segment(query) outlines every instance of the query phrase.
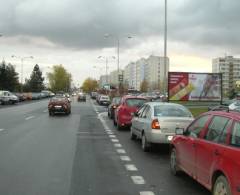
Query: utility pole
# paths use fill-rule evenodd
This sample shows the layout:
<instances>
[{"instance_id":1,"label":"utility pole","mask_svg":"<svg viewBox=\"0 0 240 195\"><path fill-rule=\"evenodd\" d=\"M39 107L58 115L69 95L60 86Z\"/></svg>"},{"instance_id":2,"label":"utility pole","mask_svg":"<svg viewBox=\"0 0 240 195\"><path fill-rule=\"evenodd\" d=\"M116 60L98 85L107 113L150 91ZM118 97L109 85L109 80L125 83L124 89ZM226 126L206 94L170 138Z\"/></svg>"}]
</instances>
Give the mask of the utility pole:
<instances>
[{"instance_id":1,"label":"utility pole","mask_svg":"<svg viewBox=\"0 0 240 195\"><path fill-rule=\"evenodd\" d=\"M165 0L165 13L164 28L164 93L168 92L167 91L167 84L168 86L167 79L167 0Z\"/></svg>"}]
</instances>

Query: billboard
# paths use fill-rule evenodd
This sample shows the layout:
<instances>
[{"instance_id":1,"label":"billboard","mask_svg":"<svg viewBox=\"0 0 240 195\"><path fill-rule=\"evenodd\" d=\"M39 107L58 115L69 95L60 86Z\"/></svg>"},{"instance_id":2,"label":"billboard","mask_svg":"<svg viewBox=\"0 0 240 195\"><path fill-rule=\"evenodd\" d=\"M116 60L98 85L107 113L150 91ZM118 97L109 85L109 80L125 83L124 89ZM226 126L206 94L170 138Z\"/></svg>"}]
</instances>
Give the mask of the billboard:
<instances>
[{"instance_id":1,"label":"billboard","mask_svg":"<svg viewBox=\"0 0 240 195\"><path fill-rule=\"evenodd\" d=\"M169 72L168 77L168 97L170 101L221 101L222 95L222 80L221 82L222 77L221 74L217 73L197 73L177 72Z\"/></svg>"}]
</instances>

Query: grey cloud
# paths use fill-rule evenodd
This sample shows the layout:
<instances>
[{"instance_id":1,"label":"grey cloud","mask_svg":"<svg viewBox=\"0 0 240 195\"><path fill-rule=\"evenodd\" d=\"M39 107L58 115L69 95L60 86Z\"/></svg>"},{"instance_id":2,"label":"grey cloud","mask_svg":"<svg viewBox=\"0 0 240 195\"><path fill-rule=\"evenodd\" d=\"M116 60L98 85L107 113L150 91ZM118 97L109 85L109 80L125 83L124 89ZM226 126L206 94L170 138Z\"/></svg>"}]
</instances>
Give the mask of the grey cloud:
<instances>
[{"instance_id":1,"label":"grey cloud","mask_svg":"<svg viewBox=\"0 0 240 195\"><path fill-rule=\"evenodd\" d=\"M154 0L89 0L12 0L8 0L0 10L0 29L10 36L23 35L44 37L56 44L68 47L80 49L92 49L106 47L113 47L117 44L111 39L106 40L102 37L106 33L110 33L118 36L122 36L128 34L134 34L140 40L149 36L162 36L163 32L163 20L164 13L163 5L164 1ZM195 47L198 45L204 45L225 47L236 52L240 51L238 47L240 40L239 36L240 27L239 22L240 14L239 10L240 6L240 1L236 0L203 0L199 1L191 0L169 0L169 40L187 42Z\"/></svg>"}]
</instances>

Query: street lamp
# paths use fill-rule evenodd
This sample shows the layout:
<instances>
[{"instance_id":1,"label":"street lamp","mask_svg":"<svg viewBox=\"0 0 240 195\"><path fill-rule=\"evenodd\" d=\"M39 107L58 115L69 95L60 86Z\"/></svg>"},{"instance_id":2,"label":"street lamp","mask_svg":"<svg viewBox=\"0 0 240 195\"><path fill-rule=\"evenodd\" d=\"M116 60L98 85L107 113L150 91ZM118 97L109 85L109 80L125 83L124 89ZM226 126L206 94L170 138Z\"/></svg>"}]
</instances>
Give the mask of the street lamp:
<instances>
[{"instance_id":1,"label":"street lamp","mask_svg":"<svg viewBox=\"0 0 240 195\"><path fill-rule=\"evenodd\" d=\"M164 87L164 93L166 93L167 89L167 0L165 0L165 13L164 28L164 84L165 82Z\"/></svg>"},{"instance_id":2,"label":"street lamp","mask_svg":"<svg viewBox=\"0 0 240 195\"><path fill-rule=\"evenodd\" d=\"M106 83L108 83L107 74L108 76L108 62L109 56L98 56L98 59L105 59L106 61ZM110 58L115 59L115 56L110 56Z\"/></svg>"},{"instance_id":3,"label":"street lamp","mask_svg":"<svg viewBox=\"0 0 240 195\"><path fill-rule=\"evenodd\" d=\"M23 61L26 59L33 59L34 57L33 56L29 56L23 57L12 55L12 58L16 58L21 60L21 85L22 83L21 88L21 92L23 92Z\"/></svg>"},{"instance_id":4,"label":"street lamp","mask_svg":"<svg viewBox=\"0 0 240 195\"><path fill-rule=\"evenodd\" d=\"M111 34L108 34L108 33L104 35L104 38L107 38L112 37L116 39L117 43L117 66L118 74L119 76L120 66L120 53L119 55L120 51L120 40L119 36L115 36ZM126 38L130 39L134 37L131 36L126 36Z\"/></svg>"}]
</instances>

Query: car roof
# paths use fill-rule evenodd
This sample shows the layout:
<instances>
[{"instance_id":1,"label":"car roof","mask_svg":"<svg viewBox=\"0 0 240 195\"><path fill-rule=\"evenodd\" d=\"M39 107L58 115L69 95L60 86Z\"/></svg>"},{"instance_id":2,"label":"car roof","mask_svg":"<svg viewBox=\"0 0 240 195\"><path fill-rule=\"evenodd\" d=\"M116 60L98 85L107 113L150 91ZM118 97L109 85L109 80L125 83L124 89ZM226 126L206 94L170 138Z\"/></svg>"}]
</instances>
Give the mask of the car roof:
<instances>
[{"instance_id":1,"label":"car roof","mask_svg":"<svg viewBox=\"0 0 240 195\"><path fill-rule=\"evenodd\" d=\"M240 112L236 111L210 111L205 113L204 113L201 115L207 114L218 115L228 117L233 118L237 120L240 120Z\"/></svg>"},{"instance_id":2,"label":"car roof","mask_svg":"<svg viewBox=\"0 0 240 195\"><path fill-rule=\"evenodd\" d=\"M175 103L163 102L146 102L148 103L144 103L150 105L150 106L154 106L165 105L172 105L175 106L173 105L178 106L183 106L184 108L184 105L179 104Z\"/></svg>"},{"instance_id":3,"label":"car roof","mask_svg":"<svg viewBox=\"0 0 240 195\"><path fill-rule=\"evenodd\" d=\"M136 96L128 95L126 95L122 97L124 100L129 99L143 99L147 100L147 98Z\"/></svg>"}]
</instances>

